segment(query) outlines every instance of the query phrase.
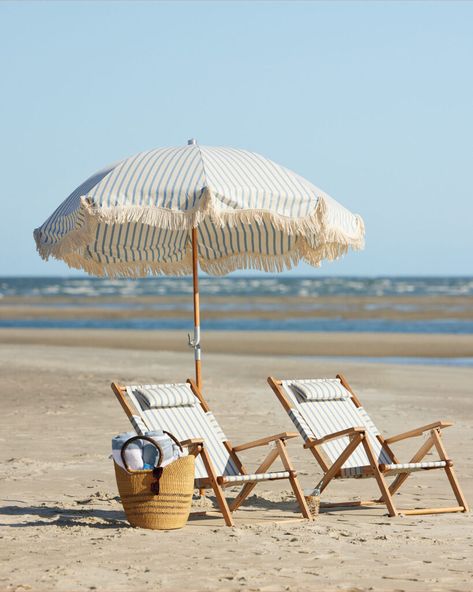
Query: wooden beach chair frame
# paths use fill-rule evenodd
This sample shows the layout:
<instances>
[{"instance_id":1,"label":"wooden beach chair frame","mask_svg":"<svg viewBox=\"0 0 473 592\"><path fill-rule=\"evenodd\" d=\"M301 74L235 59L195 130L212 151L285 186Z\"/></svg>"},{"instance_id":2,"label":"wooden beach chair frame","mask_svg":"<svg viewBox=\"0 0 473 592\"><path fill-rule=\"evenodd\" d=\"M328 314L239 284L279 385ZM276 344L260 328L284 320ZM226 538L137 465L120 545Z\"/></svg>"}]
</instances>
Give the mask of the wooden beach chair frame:
<instances>
[{"instance_id":1,"label":"wooden beach chair frame","mask_svg":"<svg viewBox=\"0 0 473 592\"><path fill-rule=\"evenodd\" d=\"M227 439L222 441L231 458L242 475L249 475L236 453L270 444L270 450L254 474L267 473L272 464L279 458L285 470L290 475L277 479L288 479L300 508L303 517L309 520L313 519L298 481L296 472L288 454L286 446L286 440L297 437L297 433L284 432L235 446ZM205 489L213 489L217 503L227 526L234 526L232 513L237 510L253 490L259 481L246 481L237 497L228 505L223 489L242 483L226 482L224 476L218 476L204 442L200 437L181 441L182 446L192 447L188 450L197 456L200 454L208 475L208 479L199 479L198 487L201 491ZM139 409L134 406L127 395L126 387L112 382L111 387L128 418L133 421L133 417L139 416L145 421ZM187 380L193 393L197 398L204 413L211 412L210 408L196 384L191 378ZM195 512L194 515L202 515L206 512ZM276 479L266 479L262 482Z\"/></svg>"},{"instance_id":2,"label":"wooden beach chair frame","mask_svg":"<svg viewBox=\"0 0 473 592\"><path fill-rule=\"evenodd\" d=\"M434 446L441 461L445 461L444 467L430 467L421 470L430 470L436 468L443 468L459 506L428 508L398 509L394 504L393 496L407 480L412 471L407 469L402 472L391 473L385 464L378 464L366 434L367 430L366 426L354 426L348 429L326 435L317 440L308 436L303 446L311 452L324 473L319 485L321 493L333 479L348 478L341 474L341 468L359 445L363 446L371 466L363 467L363 476L375 478L382 497L376 499L322 504L321 508L344 508L369 506L381 504L386 505L389 516L434 514L470 511L455 474L452 461L448 456L442 440L441 430L454 424L450 422L439 421L386 438L377 433L376 437L385 451L391 456L393 463L400 464L390 445L397 442L429 433L427 438L408 463L419 463ZM325 443L343 437L348 437L350 441L336 461L332 463L320 447ZM269 376L268 383L291 418L292 405L283 388L283 381ZM337 374L336 379L350 392L352 402L357 409L363 406L343 374ZM390 485L386 482L386 476L397 475Z\"/></svg>"}]
</instances>

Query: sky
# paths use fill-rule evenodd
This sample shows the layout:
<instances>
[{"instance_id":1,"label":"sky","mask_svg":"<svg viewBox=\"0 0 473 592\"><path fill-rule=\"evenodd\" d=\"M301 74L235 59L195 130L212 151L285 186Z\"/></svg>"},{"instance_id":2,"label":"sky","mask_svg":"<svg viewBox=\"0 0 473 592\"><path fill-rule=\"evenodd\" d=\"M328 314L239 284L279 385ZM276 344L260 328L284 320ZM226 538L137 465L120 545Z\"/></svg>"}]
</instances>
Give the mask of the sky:
<instances>
[{"instance_id":1,"label":"sky","mask_svg":"<svg viewBox=\"0 0 473 592\"><path fill-rule=\"evenodd\" d=\"M329 275L473 275L473 2L446 2L124 2L88 2L0 2L0 275L77 275L60 261L43 262L36 252L32 232L88 176L105 165L146 149L184 144L193 136L202 144L234 146L255 151L299 173L366 220L366 249L315 270L303 264L291 273Z\"/></svg>"}]
</instances>

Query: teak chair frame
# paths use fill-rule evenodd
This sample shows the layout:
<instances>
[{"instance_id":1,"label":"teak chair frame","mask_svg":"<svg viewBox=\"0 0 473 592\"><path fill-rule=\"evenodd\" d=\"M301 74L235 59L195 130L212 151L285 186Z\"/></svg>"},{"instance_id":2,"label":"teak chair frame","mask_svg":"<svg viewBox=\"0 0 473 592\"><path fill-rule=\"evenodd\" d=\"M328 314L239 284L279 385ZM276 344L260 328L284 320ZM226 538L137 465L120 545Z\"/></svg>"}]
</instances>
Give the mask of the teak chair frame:
<instances>
[{"instance_id":1,"label":"teak chair frame","mask_svg":"<svg viewBox=\"0 0 473 592\"><path fill-rule=\"evenodd\" d=\"M313 519L308 507L298 480L296 472L288 454L286 446L286 440L297 437L298 433L290 432L284 432L235 446L227 439L223 443L233 461L242 475L248 474L237 454L238 452L266 445L273 445L268 453L254 474L265 473L279 457L285 470L289 473L289 477L282 477L289 480L303 517L309 520ZM229 504L226 499L224 492L225 488L237 485L239 483L225 482L225 477L218 476L204 442L198 438L181 441L181 445L188 447L190 453L201 457L208 475L208 479L199 479L198 487L201 491L207 489L213 489L217 503L227 526L234 526L232 513L237 510L254 489L258 482L246 482L235 499ZM141 413L132 404L127 396L126 387L114 382L110 385L118 400L129 419L137 415L141 417ZM193 379L186 380L193 393L197 398L204 412L209 412L210 408ZM206 512L194 512L193 515L202 515Z\"/></svg>"},{"instance_id":2,"label":"teak chair frame","mask_svg":"<svg viewBox=\"0 0 473 592\"><path fill-rule=\"evenodd\" d=\"M310 450L320 466L324 474L319 484L320 492L324 490L333 479L342 478L341 470L344 463L359 445L363 446L370 463L363 471L363 476L375 478L381 494L380 498L375 499L332 503L324 503L320 507L336 509L377 505L386 505L390 518L400 514L409 515L416 515L461 512L469 511L468 505L460 486L453 468L453 462L448 456L442 441L441 429L454 425L450 422L439 421L385 439L380 433L376 437L384 448L391 456L393 463L400 464L390 445L396 442L421 435L429 432L429 436L408 463L419 463L434 446L441 460L447 463L443 468L459 506L427 508L398 509L394 503L393 496L401 487L412 473L407 470L398 474L389 486L385 478L391 474L386 465L378 463L376 459L366 434L366 428L357 426L327 435L319 439L308 438L303 447ZM320 447L325 442L338 438L347 436L351 439L349 443L333 464ZM268 377L268 383L278 398L285 410L289 413L293 406L283 390L282 381L272 377ZM362 406L360 401L346 379L342 374L337 374L337 378L346 389L350 392L352 401L357 408ZM421 470L432 470L439 467L432 467Z\"/></svg>"}]
</instances>

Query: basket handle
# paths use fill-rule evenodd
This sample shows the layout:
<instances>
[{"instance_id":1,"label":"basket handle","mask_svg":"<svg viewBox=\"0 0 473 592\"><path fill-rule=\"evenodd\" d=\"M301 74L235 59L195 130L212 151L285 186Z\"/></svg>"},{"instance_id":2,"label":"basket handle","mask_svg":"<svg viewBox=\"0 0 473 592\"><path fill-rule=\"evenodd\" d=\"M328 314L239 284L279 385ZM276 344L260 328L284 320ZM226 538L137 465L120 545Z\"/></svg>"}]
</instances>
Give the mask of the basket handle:
<instances>
[{"instance_id":1,"label":"basket handle","mask_svg":"<svg viewBox=\"0 0 473 592\"><path fill-rule=\"evenodd\" d=\"M126 441L123 445L121 449L121 458L124 466L127 472L130 472L130 468L129 468L124 455L125 451L129 444L135 441L140 440L145 440L149 442L154 445L158 452L159 456L159 461L157 466L159 467L163 456L162 449L151 437L143 435L138 435L132 437Z\"/></svg>"},{"instance_id":2,"label":"basket handle","mask_svg":"<svg viewBox=\"0 0 473 592\"><path fill-rule=\"evenodd\" d=\"M168 435L177 445L179 448L181 452L183 452L183 448L179 440L172 434L166 431L162 430L164 434Z\"/></svg>"},{"instance_id":3,"label":"basket handle","mask_svg":"<svg viewBox=\"0 0 473 592\"><path fill-rule=\"evenodd\" d=\"M124 456L124 452L127 446L132 442L138 440L145 440L149 442L155 446L158 451L159 455L159 461L157 467L159 467L161 463L163 455L161 447L150 437L144 435L140 436L138 435L131 438L124 443L121 450L121 456L123 464L128 472L131 472L127 464ZM177 438L172 434L166 431L162 430L164 434L171 438L179 448L181 452L183 452L183 448L181 444Z\"/></svg>"}]
</instances>

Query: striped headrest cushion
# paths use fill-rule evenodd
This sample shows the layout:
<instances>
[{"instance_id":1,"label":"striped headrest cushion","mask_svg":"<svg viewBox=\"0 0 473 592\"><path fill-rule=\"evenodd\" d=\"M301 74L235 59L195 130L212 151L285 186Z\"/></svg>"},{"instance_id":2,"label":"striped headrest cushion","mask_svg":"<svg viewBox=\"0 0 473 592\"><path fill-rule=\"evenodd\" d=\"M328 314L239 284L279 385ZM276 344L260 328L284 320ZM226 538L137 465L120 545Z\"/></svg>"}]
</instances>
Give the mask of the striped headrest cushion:
<instances>
[{"instance_id":1,"label":"striped headrest cushion","mask_svg":"<svg viewBox=\"0 0 473 592\"><path fill-rule=\"evenodd\" d=\"M299 380L288 383L294 393L304 401L326 401L346 399L350 397L349 391L342 385L338 379L310 379L306 380Z\"/></svg>"},{"instance_id":2,"label":"striped headrest cushion","mask_svg":"<svg viewBox=\"0 0 473 592\"><path fill-rule=\"evenodd\" d=\"M136 387L135 394L143 409L180 407L187 406L194 406L196 402L196 398L187 384L163 384L159 385L149 385Z\"/></svg>"}]
</instances>

